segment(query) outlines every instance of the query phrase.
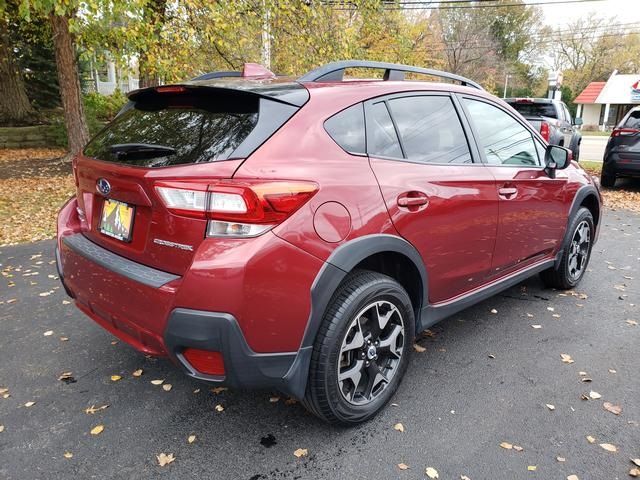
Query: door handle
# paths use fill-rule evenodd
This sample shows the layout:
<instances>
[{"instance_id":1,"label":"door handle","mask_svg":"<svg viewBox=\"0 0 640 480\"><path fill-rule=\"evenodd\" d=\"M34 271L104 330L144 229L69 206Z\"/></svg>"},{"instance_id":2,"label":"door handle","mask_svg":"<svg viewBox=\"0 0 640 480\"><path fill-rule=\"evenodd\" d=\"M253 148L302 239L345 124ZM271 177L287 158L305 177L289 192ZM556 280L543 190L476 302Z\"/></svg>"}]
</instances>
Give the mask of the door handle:
<instances>
[{"instance_id":1,"label":"door handle","mask_svg":"<svg viewBox=\"0 0 640 480\"><path fill-rule=\"evenodd\" d=\"M517 188L513 187L503 187L498 190L498 194L502 197L506 199L510 199L513 196L517 194Z\"/></svg>"},{"instance_id":2,"label":"door handle","mask_svg":"<svg viewBox=\"0 0 640 480\"><path fill-rule=\"evenodd\" d=\"M400 194L397 199L397 205L401 207L417 207L427 205L429 201L429 199L427 195L421 192L415 191L411 191Z\"/></svg>"}]
</instances>

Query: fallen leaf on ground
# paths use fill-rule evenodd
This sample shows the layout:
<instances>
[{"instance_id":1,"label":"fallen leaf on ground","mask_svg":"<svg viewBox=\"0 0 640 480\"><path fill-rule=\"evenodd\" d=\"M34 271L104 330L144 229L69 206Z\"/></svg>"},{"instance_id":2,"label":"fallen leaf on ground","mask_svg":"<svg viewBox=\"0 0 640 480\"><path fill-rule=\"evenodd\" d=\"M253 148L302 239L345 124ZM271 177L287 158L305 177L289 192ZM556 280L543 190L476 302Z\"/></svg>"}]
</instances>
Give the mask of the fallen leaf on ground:
<instances>
[{"instance_id":1,"label":"fallen leaf on ground","mask_svg":"<svg viewBox=\"0 0 640 480\"><path fill-rule=\"evenodd\" d=\"M228 388L226 387L213 387L215 388L211 388L211 392L215 394L218 394L228 390Z\"/></svg>"},{"instance_id":2,"label":"fallen leaf on ground","mask_svg":"<svg viewBox=\"0 0 640 480\"><path fill-rule=\"evenodd\" d=\"M632 326L634 326L638 325L638 322L634 320L626 320L626 323Z\"/></svg>"},{"instance_id":3,"label":"fallen leaf on ground","mask_svg":"<svg viewBox=\"0 0 640 480\"><path fill-rule=\"evenodd\" d=\"M617 452L617 447L614 445L607 443L606 443L599 444L600 447L609 452Z\"/></svg>"},{"instance_id":4,"label":"fallen leaf on ground","mask_svg":"<svg viewBox=\"0 0 640 480\"><path fill-rule=\"evenodd\" d=\"M490 355L489 353L488 358L492 359L495 359L495 355L491 354Z\"/></svg>"},{"instance_id":5,"label":"fallen leaf on ground","mask_svg":"<svg viewBox=\"0 0 640 480\"><path fill-rule=\"evenodd\" d=\"M300 458L308 455L308 451L307 449L299 448L292 453L298 458Z\"/></svg>"},{"instance_id":6,"label":"fallen leaf on ground","mask_svg":"<svg viewBox=\"0 0 640 480\"><path fill-rule=\"evenodd\" d=\"M471 480L468 476L464 475L461 475L460 478L460 480Z\"/></svg>"},{"instance_id":7,"label":"fallen leaf on ground","mask_svg":"<svg viewBox=\"0 0 640 480\"><path fill-rule=\"evenodd\" d=\"M555 410L555 406L551 404L546 404L546 407L550 410L552 411Z\"/></svg>"},{"instance_id":8,"label":"fallen leaf on ground","mask_svg":"<svg viewBox=\"0 0 640 480\"><path fill-rule=\"evenodd\" d=\"M133 372L132 371L132 375L135 377L139 377L142 376L143 372L143 369L138 369Z\"/></svg>"},{"instance_id":9,"label":"fallen leaf on ground","mask_svg":"<svg viewBox=\"0 0 640 480\"><path fill-rule=\"evenodd\" d=\"M565 462L566 460L566 458L565 457L557 456L556 459L558 462Z\"/></svg>"},{"instance_id":10,"label":"fallen leaf on ground","mask_svg":"<svg viewBox=\"0 0 640 480\"><path fill-rule=\"evenodd\" d=\"M194 435L190 435L187 440L189 444L191 444L195 442L196 438L196 436Z\"/></svg>"},{"instance_id":11,"label":"fallen leaf on ground","mask_svg":"<svg viewBox=\"0 0 640 480\"><path fill-rule=\"evenodd\" d=\"M547 307L547 310L553 312L555 310L554 307Z\"/></svg>"},{"instance_id":12,"label":"fallen leaf on ground","mask_svg":"<svg viewBox=\"0 0 640 480\"><path fill-rule=\"evenodd\" d=\"M579 477L576 475L569 475L567 478L567 480L579 480Z\"/></svg>"},{"instance_id":13,"label":"fallen leaf on ground","mask_svg":"<svg viewBox=\"0 0 640 480\"><path fill-rule=\"evenodd\" d=\"M111 381L116 382L120 380L121 380L122 377L119 375L113 375L110 377Z\"/></svg>"},{"instance_id":14,"label":"fallen leaf on ground","mask_svg":"<svg viewBox=\"0 0 640 480\"><path fill-rule=\"evenodd\" d=\"M292 397L289 397L284 401L285 405L289 406L294 405L298 403L298 400Z\"/></svg>"},{"instance_id":15,"label":"fallen leaf on ground","mask_svg":"<svg viewBox=\"0 0 640 480\"><path fill-rule=\"evenodd\" d=\"M563 363L571 364L575 362L574 361L570 355L566 354L561 354L561 358Z\"/></svg>"},{"instance_id":16,"label":"fallen leaf on ground","mask_svg":"<svg viewBox=\"0 0 640 480\"><path fill-rule=\"evenodd\" d=\"M614 369L609 369L608 372L614 374L615 374L618 372Z\"/></svg>"},{"instance_id":17,"label":"fallen leaf on ground","mask_svg":"<svg viewBox=\"0 0 640 480\"><path fill-rule=\"evenodd\" d=\"M409 466L403 463L396 464L398 465L396 466L401 470L405 470L409 469Z\"/></svg>"},{"instance_id":18,"label":"fallen leaf on ground","mask_svg":"<svg viewBox=\"0 0 640 480\"><path fill-rule=\"evenodd\" d=\"M556 318L560 318L562 316L559 314L553 314L552 317Z\"/></svg>"},{"instance_id":19,"label":"fallen leaf on ground","mask_svg":"<svg viewBox=\"0 0 640 480\"><path fill-rule=\"evenodd\" d=\"M525 449L522 447L517 445L513 445L513 449L518 452L521 452Z\"/></svg>"},{"instance_id":20,"label":"fallen leaf on ground","mask_svg":"<svg viewBox=\"0 0 640 480\"><path fill-rule=\"evenodd\" d=\"M219 404L215 406L215 410L218 412L220 412L224 411L224 407L220 404Z\"/></svg>"},{"instance_id":21,"label":"fallen leaf on ground","mask_svg":"<svg viewBox=\"0 0 640 480\"><path fill-rule=\"evenodd\" d=\"M593 391L590 391L589 396L592 399L599 399L603 396L597 392Z\"/></svg>"},{"instance_id":22,"label":"fallen leaf on ground","mask_svg":"<svg viewBox=\"0 0 640 480\"><path fill-rule=\"evenodd\" d=\"M156 386L162 385L164 383L164 379L155 379L157 380L153 380L149 383L151 383Z\"/></svg>"},{"instance_id":23,"label":"fallen leaf on ground","mask_svg":"<svg viewBox=\"0 0 640 480\"><path fill-rule=\"evenodd\" d=\"M604 402L603 407L606 410L616 415L620 415L622 411L622 407L617 405L614 405L609 402Z\"/></svg>"},{"instance_id":24,"label":"fallen leaf on ground","mask_svg":"<svg viewBox=\"0 0 640 480\"><path fill-rule=\"evenodd\" d=\"M163 467L175 461L175 457L172 452L171 454L160 453L160 454L156 456L159 466Z\"/></svg>"},{"instance_id":25,"label":"fallen leaf on ground","mask_svg":"<svg viewBox=\"0 0 640 480\"><path fill-rule=\"evenodd\" d=\"M637 466L640 467L640 458L633 458L635 459L631 459L629 460Z\"/></svg>"},{"instance_id":26,"label":"fallen leaf on ground","mask_svg":"<svg viewBox=\"0 0 640 480\"><path fill-rule=\"evenodd\" d=\"M197 394L200 393L201 389L200 391L200 388L196 389L193 391L193 394Z\"/></svg>"},{"instance_id":27,"label":"fallen leaf on ground","mask_svg":"<svg viewBox=\"0 0 640 480\"><path fill-rule=\"evenodd\" d=\"M502 442L501 444L500 442L500 447L504 448L505 449L512 449L513 447L513 445L507 442Z\"/></svg>"},{"instance_id":28,"label":"fallen leaf on ground","mask_svg":"<svg viewBox=\"0 0 640 480\"><path fill-rule=\"evenodd\" d=\"M109 405L108 404L97 407L96 407L93 405L85 410L85 413L88 414L94 414L109 407Z\"/></svg>"},{"instance_id":29,"label":"fallen leaf on ground","mask_svg":"<svg viewBox=\"0 0 640 480\"><path fill-rule=\"evenodd\" d=\"M72 372L63 372L58 378L59 381L63 381L65 380L72 379L73 377Z\"/></svg>"},{"instance_id":30,"label":"fallen leaf on ground","mask_svg":"<svg viewBox=\"0 0 640 480\"><path fill-rule=\"evenodd\" d=\"M582 379L581 377L581 382L585 383L589 383L593 381L592 380L590 377L583 377Z\"/></svg>"},{"instance_id":31,"label":"fallen leaf on ground","mask_svg":"<svg viewBox=\"0 0 640 480\"><path fill-rule=\"evenodd\" d=\"M418 344L414 344L413 347L416 352L421 353L422 353L426 351L426 348Z\"/></svg>"},{"instance_id":32,"label":"fallen leaf on ground","mask_svg":"<svg viewBox=\"0 0 640 480\"><path fill-rule=\"evenodd\" d=\"M28 407L32 407L37 402L33 401L29 401L24 404L24 406L28 408Z\"/></svg>"},{"instance_id":33,"label":"fallen leaf on ground","mask_svg":"<svg viewBox=\"0 0 640 480\"><path fill-rule=\"evenodd\" d=\"M427 476L431 479L438 479L439 477L437 470L432 467L427 467L425 472Z\"/></svg>"},{"instance_id":34,"label":"fallen leaf on ground","mask_svg":"<svg viewBox=\"0 0 640 480\"><path fill-rule=\"evenodd\" d=\"M69 338L67 337L61 336L60 338L60 342L61 341L65 342L69 340Z\"/></svg>"},{"instance_id":35,"label":"fallen leaf on ground","mask_svg":"<svg viewBox=\"0 0 640 480\"><path fill-rule=\"evenodd\" d=\"M496 309L492 309L490 312L493 314L497 314L498 313Z\"/></svg>"},{"instance_id":36,"label":"fallen leaf on ground","mask_svg":"<svg viewBox=\"0 0 640 480\"><path fill-rule=\"evenodd\" d=\"M280 397L278 396L272 396L269 398L269 402L272 403L277 403L280 399Z\"/></svg>"},{"instance_id":37,"label":"fallen leaf on ground","mask_svg":"<svg viewBox=\"0 0 640 480\"><path fill-rule=\"evenodd\" d=\"M595 443L595 438L592 436L587 436L586 438L588 442L592 444Z\"/></svg>"},{"instance_id":38,"label":"fallen leaf on ground","mask_svg":"<svg viewBox=\"0 0 640 480\"><path fill-rule=\"evenodd\" d=\"M629 475L633 477L639 477L640 475L640 468L633 468L629 471Z\"/></svg>"},{"instance_id":39,"label":"fallen leaf on ground","mask_svg":"<svg viewBox=\"0 0 640 480\"><path fill-rule=\"evenodd\" d=\"M53 335L54 332L51 330L47 331L46 331L42 334L45 336L49 336Z\"/></svg>"},{"instance_id":40,"label":"fallen leaf on ground","mask_svg":"<svg viewBox=\"0 0 640 480\"><path fill-rule=\"evenodd\" d=\"M404 427L402 423L396 423L393 428L398 431L403 432L404 432Z\"/></svg>"},{"instance_id":41,"label":"fallen leaf on ground","mask_svg":"<svg viewBox=\"0 0 640 480\"><path fill-rule=\"evenodd\" d=\"M167 384L162 385L163 390L168 392L169 391L172 389L172 385L167 383Z\"/></svg>"},{"instance_id":42,"label":"fallen leaf on ground","mask_svg":"<svg viewBox=\"0 0 640 480\"><path fill-rule=\"evenodd\" d=\"M0 433L1 433L3 432L5 428L4 425L0 425Z\"/></svg>"},{"instance_id":43,"label":"fallen leaf on ground","mask_svg":"<svg viewBox=\"0 0 640 480\"><path fill-rule=\"evenodd\" d=\"M541 329L542 327L543 326L538 324L535 324L531 325L532 328L537 329Z\"/></svg>"},{"instance_id":44,"label":"fallen leaf on ground","mask_svg":"<svg viewBox=\"0 0 640 480\"><path fill-rule=\"evenodd\" d=\"M528 466L527 469L529 471L535 471L537 470L537 466Z\"/></svg>"},{"instance_id":45,"label":"fallen leaf on ground","mask_svg":"<svg viewBox=\"0 0 640 480\"><path fill-rule=\"evenodd\" d=\"M91 429L90 433L93 435L98 435L102 433L104 429L104 426L102 425L98 425Z\"/></svg>"}]
</instances>

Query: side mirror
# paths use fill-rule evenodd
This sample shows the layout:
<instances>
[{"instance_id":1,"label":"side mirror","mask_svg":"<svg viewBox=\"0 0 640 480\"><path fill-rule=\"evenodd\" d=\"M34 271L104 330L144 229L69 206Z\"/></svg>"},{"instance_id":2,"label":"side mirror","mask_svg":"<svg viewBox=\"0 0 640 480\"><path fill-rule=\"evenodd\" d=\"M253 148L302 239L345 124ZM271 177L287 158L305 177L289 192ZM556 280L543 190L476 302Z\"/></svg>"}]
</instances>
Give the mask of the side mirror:
<instances>
[{"instance_id":1,"label":"side mirror","mask_svg":"<svg viewBox=\"0 0 640 480\"><path fill-rule=\"evenodd\" d=\"M583 125L583 119L581 118L574 118L572 123L573 123L574 126L579 126Z\"/></svg>"},{"instance_id":2,"label":"side mirror","mask_svg":"<svg viewBox=\"0 0 640 480\"><path fill-rule=\"evenodd\" d=\"M555 178L555 174L556 170L561 170L568 167L572 159L572 153L569 149L555 145L548 145L546 149L545 162L545 171L551 178Z\"/></svg>"}]
</instances>

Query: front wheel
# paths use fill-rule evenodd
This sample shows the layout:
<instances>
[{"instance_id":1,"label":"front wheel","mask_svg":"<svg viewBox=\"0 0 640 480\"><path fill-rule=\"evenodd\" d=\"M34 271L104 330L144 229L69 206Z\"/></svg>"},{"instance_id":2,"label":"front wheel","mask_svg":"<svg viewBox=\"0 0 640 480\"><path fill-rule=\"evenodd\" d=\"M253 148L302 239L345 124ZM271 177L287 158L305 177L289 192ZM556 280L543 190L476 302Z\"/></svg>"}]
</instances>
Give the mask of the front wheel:
<instances>
[{"instance_id":1,"label":"front wheel","mask_svg":"<svg viewBox=\"0 0 640 480\"><path fill-rule=\"evenodd\" d=\"M561 289L570 289L575 287L580 281L584 275L589 261L595 234L595 227L593 217L590 211L586 208L582 207L578 211L570 225L568 230L571 234L570 240L564 247L558 268L551 268L540 273L540 275L546 286Z\"/></svg>"},{"instance_id":2,"label":"front wheel","mask_svg":"<svg viewBox=\"0 0 640 480\"><path fill-rule=\"evenodd\" d=\"M349 276L335 295L326 313L314 344L304 405L313 413L329 423L356 424L371 418L384 407L396 390L407 367L414 339L415 321L411 300L402 286L391 277L371 271L357 271Z\"/></svg>"}]
</instances>

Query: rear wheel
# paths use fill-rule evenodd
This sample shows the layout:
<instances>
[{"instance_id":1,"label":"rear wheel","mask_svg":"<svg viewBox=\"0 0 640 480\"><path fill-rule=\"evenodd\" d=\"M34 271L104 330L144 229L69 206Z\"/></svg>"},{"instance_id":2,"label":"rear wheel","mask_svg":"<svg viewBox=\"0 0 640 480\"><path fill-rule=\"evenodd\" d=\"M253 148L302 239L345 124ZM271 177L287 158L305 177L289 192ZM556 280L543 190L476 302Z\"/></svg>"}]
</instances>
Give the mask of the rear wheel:
<instances>
[{"instance_id":1,"label":"rear wheel","mask_svg":"<svg viewBox=\"0 0 640 480\"><path fill-rule=\"evenodd\" d=\"M326 313L314 346L304 404L315 415L331 423L354 424L370 419L387 403L396 390L406 369L414 339L415 323L413 310L409 296L399 283L385 275L368 271L358 271L348 277L334 297Z\"/></svg>"},{"instance_id":2,"label":"rear wheel","mask_svg":"<svg viewBox=\"0 0 640 480\"><path fill-rule=\"evenodd\" d=\"M605 174L603 171L601 175L600 182L601 186L608 188L612 188L614 187L616 182L616 178L615 174Z\"/></svg>"},{"instance_id":3,"label":"rear wheel","mask_svg":"<svg viewBox=\"0 0 640 480\"><path fill-rule=\"evenodd\" d=\"M541 277L546 286L562 289L570 289L575 287L581 280L587 268L594 239L595 229L593 217L589 210L583 207L579 209L568 230L571 234L570 240L563 250L561 260L557 269L553 268L546 270L541 273Z\"/></svg>"}]
</instances>

